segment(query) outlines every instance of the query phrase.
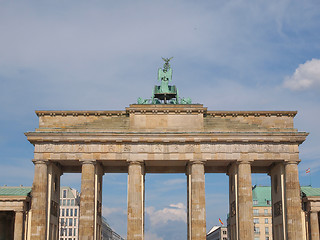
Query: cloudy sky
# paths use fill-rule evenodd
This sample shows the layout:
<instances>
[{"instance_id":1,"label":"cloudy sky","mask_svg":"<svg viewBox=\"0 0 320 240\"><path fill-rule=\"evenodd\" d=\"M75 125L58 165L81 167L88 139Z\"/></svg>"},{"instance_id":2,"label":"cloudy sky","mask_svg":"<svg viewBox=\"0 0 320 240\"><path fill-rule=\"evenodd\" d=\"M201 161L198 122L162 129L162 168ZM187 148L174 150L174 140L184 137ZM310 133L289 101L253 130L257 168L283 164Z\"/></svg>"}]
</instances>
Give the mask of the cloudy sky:
<instances>
[{"instance_id":1,"label":"cloudy sky","mask_svg":"<svg viewBox=\"0 0 320 240\"><path fill-rule=\"evenodd\" d=\"M202 103L211 110L298 110L294 125L301 131L311 132L306 141L300 148L300 180L302 185L309 185L310 179L304 172L310 167L312 186L320 187L319 127L320 109L320 0L266 0L247 1L243 0L173 1L57 1L0 1L0 184L32 186L33 173L33 146L27 142L24 132L34 130L37 126L36 110L112 110L121 110L135 102L138 97L149 98L156 80L157 68L163 65L161 57L174 57L172 63L174 84L178 86L181 96L192 98L194 103ZM186 240L186 176L182 174L163 175L149 174L146 178L146 240ZM126 237L126 186L127 176L123 174L109 174L104 176L104 215L112 226L122 235ZM207 174L206 183L207 229L218 223L219 216L225 222L228 206L227 177L223 174ZM62 178L63 184L79 188L80 174L65 174ZM269 184L268 175L253 175L253 184Z\"/></svg>"}]
</instances>

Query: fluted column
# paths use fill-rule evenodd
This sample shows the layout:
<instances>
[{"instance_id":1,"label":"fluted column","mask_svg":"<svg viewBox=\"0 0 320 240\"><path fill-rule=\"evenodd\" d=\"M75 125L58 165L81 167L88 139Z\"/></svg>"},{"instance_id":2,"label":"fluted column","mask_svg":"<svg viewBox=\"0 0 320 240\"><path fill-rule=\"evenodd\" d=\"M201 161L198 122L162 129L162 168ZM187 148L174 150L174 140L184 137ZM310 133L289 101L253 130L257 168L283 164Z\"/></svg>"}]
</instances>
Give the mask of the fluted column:
<instances>
[{"instance_id":1,"label":"fluted column","mask_svg":"<svg viewBox=\"0 0 320 240\"><path fill-rule=\"evenodd\" d=\"M272 168L270 170L269 174L271 178L271 185L272 219L272 236L274 240L285 240L286 238L285 211L285 207L284 174L284 165L282 162L278 162L273 164Z\"/></svg>"},{"instance_id":2,"label":"fluted column","mask_svg":"<svg viewBox=\"0 0 320 240\"><path fill-rule=\"evenodd\" d=\"M46 240L47 220L47 201L48 185L47 181L48 177L47 162L43 160L33 160L35 167L34 178L32 190L32 205L31 210L32 208L31 229L31 240Z\"/></svg>"},{"instance_id":3,"label":"fluted column","mask_svg":"<svg viewBox=\"0 0 320 240\"><path fill-rule=\"evenodd\" d=\"M14 233L14 240L23 240L24 226L24 212L22 211L17 211L15 212L15 216Z\"/></svg>"},{"instance_id":4,"label":"fluted column","mask_svg":"<svg viewBox=\"0 0 320 240\"><path fill-rule=\"evenodd\" d=\"M286 210L286 216L287 234L288 240L299 240L303 239L302 228L301 205L300 192L300 188L298 172L298 162L294 161L289 161L291 162L286 162L285 167L285 184L286 184L285 188Z\"/></svg>"},{"instance_id":5,"label":"fluted column","mask_svg":"<svg viewBox=\"0 0 320 240\"><path fill-rule=\"evenodd\" d=\"M204 162L200 161L191 161L188 166L188 229L188 236L189 240L202 240L206 239L206 223L205 200L205 179Z\"/></svg>"},{"instance_id":6,"label":"fluted column","mask_svg":"<svg viewBox=\"0 0 320 240\"><path fill-rule=\"evenodd\" d=\"M128 171L128 197L127 232L127 240L144 240L144 167L143 162L139 162L135 161L136 162L129 162Z\"/></svg>"},{"instance_id":7,"label":"fluted column","mask_svg":"<svg viewBox=\"0 0 320 240\"><path fill-rule=\"evenodd\" d=\"M238 231L240 240L253 240L254 238L253 212L252 201L252 192L251 169L251 165L249 161L240 161L238 165L238 226L239 224Z\"/></svg>"},{"instance_id":8,"label":"fluted column","mask_svg":"<svg viewBox=\"0 0 320 240\"><path fill-rule=\"evenodd\" d=\"M228 234L230 238L230 240L238 240L238 188L237 186L238 182L237 175L238 177L237 171L238 173L238 166L235 162L228 167L227 175L228 173L229 177L229 209L228 230Z\"/></svg>"},{"instance_id":9,"label":"fluted column","mask_svg":"<svg viewBox=\"0 0 320 240\"><path fill-rule=\"evenodd\" d=\"M311 240L319 240L319 225L318 212L316 211L311 211L310 214L310 219L311 235Z\"/></svg>"},{"instance_id":10,"label":"fluted column","mask_svg":"<svg viewBox=\"0 0 320 240\"><path fill-rule=\"evenodd\" d=\"M80 207L79 231L79 240L94 240L95 220L95 165L95 161L87 160L89 161L82 161L82 169L81 184Z\"/></svg>"}]
</instances>

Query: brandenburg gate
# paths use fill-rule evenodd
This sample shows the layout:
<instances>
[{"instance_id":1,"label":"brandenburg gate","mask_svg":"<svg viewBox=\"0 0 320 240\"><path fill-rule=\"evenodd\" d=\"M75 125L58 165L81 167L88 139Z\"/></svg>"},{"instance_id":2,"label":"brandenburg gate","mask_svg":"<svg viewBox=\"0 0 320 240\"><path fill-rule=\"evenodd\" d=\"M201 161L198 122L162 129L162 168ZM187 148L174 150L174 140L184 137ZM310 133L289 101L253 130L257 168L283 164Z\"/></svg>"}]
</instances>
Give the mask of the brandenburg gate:
<instances>
[{"instance_id":1,"label":"brandenburg gate","mask_svg":"<svg viewBox=\"0 0 320 240\"><path fill-rule=\"evenodd\" d=\"M179 98L176 87L168 85L171 80L172 71L169 64L169 59L165 59L164 69L159 69L160 86L155 86L151 100L138 98L138 104L132 104L123 111L35 111L39 118L39 126L35 131L26 133L27 138L34 146L34 161L35 169L32 196L31 240L58 239L60 176L64 173L81 172L81 188L79 234L81 240L92 240L101 239L102 177L105 173L128 173L127 240L144 240L144 191L145 173L185 173L187 177L188 191L188 240L206 240L205 183L205 173L226 173L229 177L229 232L232 240L254 240L252 189L251 173L266 173L271 176L273 237L276 240L302 240L302 230L300 190L298 173L299 155L298 146L306 139L307 133L301 132L294 128L293 119L297 112L291 111L211 111L200 104L192 104L190 99Z\"/></svg>"}]
</instances>

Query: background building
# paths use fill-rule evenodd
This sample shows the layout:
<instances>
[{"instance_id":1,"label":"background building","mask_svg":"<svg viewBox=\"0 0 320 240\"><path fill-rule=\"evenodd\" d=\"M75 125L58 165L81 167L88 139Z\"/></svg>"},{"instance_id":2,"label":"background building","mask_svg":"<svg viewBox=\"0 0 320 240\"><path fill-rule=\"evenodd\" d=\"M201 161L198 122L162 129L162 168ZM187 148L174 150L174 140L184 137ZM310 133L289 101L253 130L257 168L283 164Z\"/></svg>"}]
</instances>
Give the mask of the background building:
<instances>
[{"instance_id":1,"label":"background building","mask_svg":"<svg viewBox=\"0 0 320 240\"><path fill-rule=\"evenodd\" d=\"M80 193L76 190L69 187L60 187L60 206L59 229L59 240L78 240L79 221L80 201ZM101 228L102 234L101 240L124 240L120 235L113 231L107 222L105 218L102 218L102 223Z\"/></svg>"},{"instance_id":2,"label":"background building","mask_svg":"<svg viewBox=\"0 0 320 240\"><path fill-rule=\"evenodd\" d=\"M120 236L120 235L113 231L109 224L108 224L106 219L103 216L102 218L102 240L123 240L125 239Z\"/></svg>"},{"instance_id":3,"label":"background building","mask_svg":"<svg viewBox=\"0 0 320 240\"><path fill-rule=\"evenodd\" d=\"M319 230L320 214L319 216L320 208L320 188L313 188L310 186L306 186L308 187L301 187L302 204L302 208L304 212L305 225L306 233L306 239L308 240L319 239L319 234L320 236Z\"/></svg>"},{"instance_id":4,"label":"background building","mask_svg":"<svg viewBox=\"0 0 320 240\"><path fill-rule=\"evenodd\" d=\"M272 238L272 212L271 191L271 187L269 186L254 186L252 190L253 204L253 210L254 232L254 239L257 240L271 240Z\"/></svg>"},{"instance_id":5,"label":"background building","mask_svg":"<svg viewBox=\"0 0 320 240\"><path fill-rule=\"evenodd\" d=\"M28 228L28 226L30 223L30 213L31 187L22 187L24 186L16 187L9 187L5 186L0 188L0 239L6 240L21 239L30 239Z\"/></svg>"},{"instance_id":6,"label":"background building","mask_svg":"<svg viewBox=\"0 0 320 240\"><path fill-rule=\"evenodd\" d=\"M215 226L207 233L206 240L228 240L228 238L227 227L223 226Z\"/></svg>"},{"instance_id":7,"label":"background building","mask_svg":"<svg viewBox=\"0 0 320 240\"><path fill-rule=\"evenodd\" d=\"M61 187L60 190L60 206L59 229L59 236L60 240L77 240L78 238L79 211L80 207L80 195L78 191L69 187Z\"/></svg>"}]
</instances>

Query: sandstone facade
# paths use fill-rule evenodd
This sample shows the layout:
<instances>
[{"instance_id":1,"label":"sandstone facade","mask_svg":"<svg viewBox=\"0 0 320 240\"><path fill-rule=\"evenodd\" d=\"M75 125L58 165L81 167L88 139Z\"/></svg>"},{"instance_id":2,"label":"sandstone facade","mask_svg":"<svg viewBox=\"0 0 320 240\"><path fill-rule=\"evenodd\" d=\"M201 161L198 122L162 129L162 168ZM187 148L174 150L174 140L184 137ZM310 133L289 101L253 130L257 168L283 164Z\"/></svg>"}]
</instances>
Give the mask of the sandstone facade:
<instances>
[{"instance_id":1,"label":"sandstone facade","mask_svg":"<svg viewBox=\"0 0 320 240\"><path fill-rule=\"evenodd\" d=\"M80 239L88 240L98 238L101 199L97 194L97 188L102 185L100 178L105 172L128 172L128 240L144 239L144 175L150 173L186 173L188 180L188 239L193 240L206 239L204 173L228 173L230 181L230 208L231 238L238 240L253 240L252 194L251 187L251 172L269 173L276 180L272 181L273 188L278 189L273 198L281 204L281 209L273 217L279 233L275 239L300 240L301 213L297 210L299 195L298 166L299 160L299 146L305 139L308 133L296 131L292 121L297 112L287 111L209 111L200 104L188 105L134 105L133 104L124 111L36 111L39 118L39 128L32 132L25 133L28 139L35 146L34 157L35 168L34 189L34 199L38 203L32 216L33 240L45 239L52 226L45 220L52 215L47 209L53 197L48 196L48 169L52 164L58 169L54 181L58 184L61 172L82 172L80 232ZM277 209L279 204L272 207Z\"/></svg>"}]
</instances>

